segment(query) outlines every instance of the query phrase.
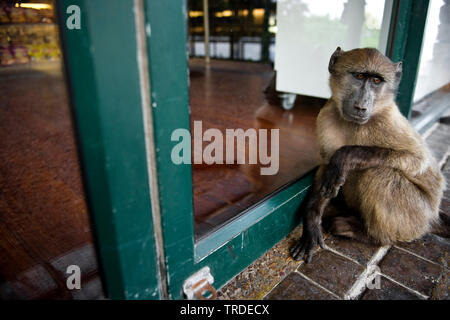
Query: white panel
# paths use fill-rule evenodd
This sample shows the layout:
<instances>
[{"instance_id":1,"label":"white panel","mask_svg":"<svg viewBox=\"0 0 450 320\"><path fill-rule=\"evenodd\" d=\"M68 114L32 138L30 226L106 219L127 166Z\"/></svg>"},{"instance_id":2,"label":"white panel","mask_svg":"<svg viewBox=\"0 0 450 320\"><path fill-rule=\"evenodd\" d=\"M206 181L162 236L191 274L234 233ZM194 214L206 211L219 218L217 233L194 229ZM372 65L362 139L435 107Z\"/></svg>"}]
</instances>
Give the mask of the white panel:
<instances>
[{"instance_id":1,"label":"white panel","mask_svg":"<svg viewBox=\"0 0 450 320\"><path fill-rule=\"evenodd\" d=\"M414 100L416 102L428 94L436 90L450 82L450 4L445 4L444 0L431 0L428 13L420 62L417 84L415 89Z\"/></svg>"},{"instance_id":2,"label":"white panel","mask_svg":"<svg viewBox=\"0 0 450 320\"><path fill-rule=\"evenodd\" d=\"M330 56L339 45L343 50L348 50L358 47L376 47L384 53L392 4L392 0L384 1L378 0L279 0L277 4L277 25L275 59L275 68L277 72L277 91L327 98L331 95L328 86L328 64Z\"/></svg>"},{"instance_id":3,"label":"white panel","mask_svg":"<svg viewBox=\"0 0 450 320\"><path fill-rule=\"evenodd\" d=\"M243 58L244 60L248 60L259 61L261 58L261 44L259 43L252 43L248 42L243 44L244 53L243 54Z\"/></svg>"},{"instance_id":4,"label":"white panel","mask_svg":"<svg viewBox=\"0 0 450 320\"><path fill-rule=\"evenodd\" d=\"M214 57L227 59L231 58L231 47L230 43L226 42L216 42L215 45Z\"/></svg>"}]
</instances>

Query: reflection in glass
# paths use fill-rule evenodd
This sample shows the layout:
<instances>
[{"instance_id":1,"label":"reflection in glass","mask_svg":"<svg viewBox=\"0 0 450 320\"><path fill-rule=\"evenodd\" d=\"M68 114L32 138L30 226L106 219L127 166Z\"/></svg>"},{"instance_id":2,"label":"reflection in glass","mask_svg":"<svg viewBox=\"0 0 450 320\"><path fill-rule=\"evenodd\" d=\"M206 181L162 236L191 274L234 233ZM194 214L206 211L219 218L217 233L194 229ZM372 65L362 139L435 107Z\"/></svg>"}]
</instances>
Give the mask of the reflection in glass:
<instances>
[{"instance_id":1,"label":"reflection in glass","mask_svg":"<svg viewBox=\"0 0 450 320\"><path fill-rule=\"evenodd\" d=\"M392 1L368 0L306 1L285 0L275 1L254 0L244 1L209 1L210 49L211 61L208 65L203 58L205 54L202 0L188 0L189 24L190 85L191 135L196 121L202 121L203 132L211 128L219 129L224 137L227 129L279 129L279 169L276 175L260 175L262 164L193 164L193 183L195 234L197 239L204 237L244 213L248 209L305 174L317 165L315 123L318 112L328 97L328 63L331 53L339 46L348 49L358 46L372 46L384 51ZM299 94L292 108L288 110L283 109L281 98L285 92ZM248 142L243 152L249 153ZM203 142L203 148L210 144ZM199 152L194 149L193 156Z\"/></svg>"},{"instance_id":2,"label":"reflection in glass","mask_svg":"<svg viewBox=\"0 0 450 320\"><path fill-rule=\"evenodd\" d=\"M63 69L58 34L53 8L53 1L41 0L37 4L3 0L0 5L0 213L0 300L19 299L95 299L103 296L102 289L82 183ZM66 281L68 276L67 269L74 264L80 268L80 290L69 290Z\"/></svg>"},{"instance_id":3,"label":"reflection in glass","mask_svg":"<svg viewBox=\"0 0 450 320\"><path fill-rule=\"evenodd\" d=\"M429 7L425 29L417 83L415 90L414 99L415 103L432 92L446 85L450 82L450 1L438 0L431 0Z\"/></svg>"},{"instance_id":4,"label":"reflection in glass","mask_svg":"<svg viewBox=\"0 0 450 320\"><path fill-rule=\"evenodd\" d=\"M257 61L264 61L269 60L273 62L274 56L269 52L274 50L274 34L276 5L275 1L251 0L253 1L209 1L210 49L210 54L211 58ZM188 3L189 9L188 14L189 34L188 49L191 57L201 57L205 56L205 50L203 16L203 0L190 0Z\"/></svg>"},{"instance_id":5,"label":"reflection in glass","mask_svg":"<svg viewBox=\"0 0 450 320\"><path fill-rule=\"evenodd\" d=\"M330 94L328 86L328 63L330 55L339 45L344 51L360 47L374 47L384 52L388 32L390 12L392 8L392 1L368 0L363 1L358 0L317 1L311 0L279 0L277 4L277 24L275 66L277 73L277 91L328 98Z\"/></svg>"}]
</instances>

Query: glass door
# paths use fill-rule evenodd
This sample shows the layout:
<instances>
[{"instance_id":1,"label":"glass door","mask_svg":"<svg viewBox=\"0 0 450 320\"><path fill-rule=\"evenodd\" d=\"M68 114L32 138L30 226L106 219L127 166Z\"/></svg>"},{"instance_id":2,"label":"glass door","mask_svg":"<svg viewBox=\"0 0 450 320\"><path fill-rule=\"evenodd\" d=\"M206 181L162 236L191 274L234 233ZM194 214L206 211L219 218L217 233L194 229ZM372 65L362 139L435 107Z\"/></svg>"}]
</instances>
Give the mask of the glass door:
<instances>
[{"instance_id":1,"label":"glass door","mask_svg":"<svg viewBox=\"0 0 450 320\"><path fill-rule=\"evenodd\" d=\"M297 180L317 165L317 154L315 136L315 122L316 116L330 94L328 86L328 63L331 53L340 45L345 51L358 47L377 47L385 54L393 1L338 1L326 6L316 1L214 1L209 3L206 11L202 0L189 0L188 5L188 36L190 83L190 123L193 142L193 185L195 234L197 239L201 239L245 212L285 186ZM288 95L298 100L287 108L284 101ZM206 58L205 42L209 44L209 52Z\"/></svg>"},{"instance_id":2,"label":"glass door","mask_svg":"<svg viewBox=\"0 0 450 320\"><path fill-rule=\"evenodd\" d=\"M190 276L204 267L209 267L216 289L224 284L301 223L297 211L312 181L315 166L314 121L324 98L300 95L288 109L282 102L285 97L278 92L272 61L276 61L277 2L271 1L223 1L218 2L198 1L107 0L79 1L80 28L61 28L73 108L79 136L86 183L109 297L131 299L184 298L183 284ZM412 90L420 52L424 22L421 14L427 10L428 1L393 1L391 14L376 22L364 15L362 34L379 34L373 43L382 43L381 26L389 21L389 32L386 41L386 53L395 61L404 60L407 77L400 89L400 108L409 115ZM70 11L71 1L61 1L59 8L60 25L64 25L75 12ZM344 4L341 16L324 18L319 14L309 15L308 22L338 23L345 15ZM200 21L208 15L209 33ZM205 11L204 3L212 5ZM209 53L209 61L202 58Z\"/></svg>"},{"instance_id":3,"label":"glass door","mask_svg":"<svg viewBox=\"0 0 450 320\"><path fill-rule=\"evenodd\" d=\"M450 40L448 36L450 21L450 4L439 0L432 0L430 2L424 34L424 38L418 71L417 82L415 86L411 119L414 126L422 133L432 126L433 123L442 116L447 116L448 120L450 106L447 102L450 96Z\"/></svg>"},{"instance_id":4,"label":"glass door","mask_svg":"<svg viewBox=\"0 0 450 320\"><path fill-rule=\"evenodd\" d=\"M0 6L0 202L0 300L59 299L96 299L104 297L93 234L88 214L86 194L83 187L81 169L64 73L63 56L59 39L60 32L55 11L55 1L1 1Z\"/></svg>"}]
</instances>

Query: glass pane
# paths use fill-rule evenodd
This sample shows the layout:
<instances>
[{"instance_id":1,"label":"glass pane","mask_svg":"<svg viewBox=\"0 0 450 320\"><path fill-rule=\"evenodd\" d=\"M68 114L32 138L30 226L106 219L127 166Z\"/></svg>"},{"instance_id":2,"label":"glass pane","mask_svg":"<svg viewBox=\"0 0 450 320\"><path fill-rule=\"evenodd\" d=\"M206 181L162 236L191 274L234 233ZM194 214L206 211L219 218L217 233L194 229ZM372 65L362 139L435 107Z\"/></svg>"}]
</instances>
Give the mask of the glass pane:
<instances>
[{"instance_id":1,"label":"glass pane","mask_svg":"<svg viewBox=\"0 0 450 320\"><path fill-rule=\"evenodd\" d=\"M63 75L61 54L52 1L41 0L37 3L5 1L0 4L0 181L0 299L99 299L103 294L88 216L70 111L65 79Z\"/></svg>"},{"instance_id":2,"label":"glass pane","mask_svg":"<svg viewBox=\"0 0 450 320\"><path fill-rule=\"evenodd\" d=\"M249 1L208 1L209 30L205 28L203 0L188 0L189 29L191 131L193 144L193 169L195 232L198 239L215 230L290 183L297 180L317 165L317 153L315 135L315 120L320 109L329 97L328 84L328 62L333 51L339 46L346 50L363 46L373 46L385 51L392 1L369 0L303 1L286 0L274 1L253 0ZM205 34L208 30L211 62L206 63ZM239 145L238 139L233 138L232 134L241 135L243 143Z\"/></svg>"},{"instance_id":3,"label":"glass pane","mask_svg":"<svg viewBox=\"0 0 450 320\"><path fill-rule=\"evenodd\" d=\"M414 102L417 102L431 93L440 89L444 92L450 92L449 84L450 80L450 2L442 0L431 0L429 6L419 67L418 77L414 97ZM423 111L418 105L419 110L415 111Z\"/></svg>"},{"instance_id":4,"label":"glass pane","mask_svg":"<svg viewBox=\"0 0 450 320\"><path fill-rule=\"evenodd\" d=\"M360 47L375 47L384 53L386 48L390 11L392 7L391 1L369 0L347 0L325 1L304 0L300 1L292 0L278 0L275 70L277 71L277 90L326 98L331 94L328 85L328 65L330 54L339 46L344 50L349 50ZM307 75L300 78L299 74Z\"/></svg>"}]
</instances>

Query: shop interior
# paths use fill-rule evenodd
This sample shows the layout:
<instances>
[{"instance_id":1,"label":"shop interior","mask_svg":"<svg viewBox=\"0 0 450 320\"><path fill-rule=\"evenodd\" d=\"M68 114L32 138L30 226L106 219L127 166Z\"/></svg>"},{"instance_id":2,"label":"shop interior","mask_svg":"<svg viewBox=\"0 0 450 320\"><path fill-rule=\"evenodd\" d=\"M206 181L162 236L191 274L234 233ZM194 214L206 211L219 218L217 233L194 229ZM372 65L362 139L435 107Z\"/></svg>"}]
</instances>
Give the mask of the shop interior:
<instances>
[{"instance_id":1,"label":"shop interior","mask_svg":"<svg viewBox=\"0 0 450 320\"><path fill-rule=\"evenodd\" d=\"M53 1L2 1L0 7L0 193L0 299L78 299L97 298L102 296L102 287L99 275L83 187L68 97ZM66 265L77 264L83 271L82 284L87 290L68 291L66 284Z\"/></svg>"},{"instance_id":2,"label":"shop interior","mask_svg":"<svg viewBox=\"0 0 450 320\"><path fill-rule=\"evenodd\" d=\"M318 162L315 133L315 120L327 97L327 74L322 80L321 86L326 93L311 91L296 95L294 104L285 105L289 92L282 92L276 82L290 77L308 79L298 74L289 75L281 64L290 58L283 51L317 47L318 37L312 30L323 35L323 43L334 50L340 43L337 39L345 38L347 46L378 46L385 5L382 0L375 7L376 13L368 19L363 15L374 7L365 7L361 1L343 1L335 8L325 8L312 1L285 1L281 2L260 0L244 1L227 0L206 2L199 0L189 0L188 7L190 90L191 130L195 121L202 121L203 129L216 128L225 133L230 128L279 129L279 171L274 175L260 175L260 164L193 165L193 183L195 234L200 239L242 214L282 188L297 180L315 167ZM350 16L355 16L359 22L359 34L357 26L347 24ZM303 35L293 31L289 34L290 27L306 31ZM322 60L327 64L331 52L325 52ZM302 26L289 19L302 20ZM283 15L288 10L295 16ZM285 42L296 43L287 48ZM281 62L276 55L284 55ZM327 73L325 65L321 73Z\"/></svg>"},{"instance_id":3,"label":"shop interior","mask_svg":"<svg viewBox=\"0 0 450 320\"><path fill-rule=\"evenodd\" d=\"M277 45L277 36L283 32L280 16L285 13L277 5L284 3L286 10L301 15L303 34L294 34L294 43L299 39L300 47L313 48L322 41L331 47L339 45L339 38L348 48L368 46L383 49L389 1L366 0L363 7L358 6L365 1L346 0L336 1L336 7L317 6L318 1L232 0L187 0L189 70L191 129L196 121L202 121L203 131L213 127L225 133L226 129L279 129L279 171L274 175L260 175L261 164L192 164L195 236L197 240L205 237L312 170L318 163L314 121L327 98L323 93L299 93L280 89L283 70L276 57L283 50L290 50ZM104 297L88 213L67 87L53 1L49 0L9 1L0 2L0 257L0 299L92 299ZM447 4L442 0L432 0L427 25L416 93L413 119L430 112L430 98L448 100L450 93L449 81L450 43L444 36L450 34L448 17L439 13ZM84 265L83 292L67 290L65 266L71 263ZM359 27L351 29L349 16L360 16ZM309 79L305 74L293 73L301 82ZM320 58L327 64L332 51ZM350 36L349 29L358 31Z\"/></svg>"}]
</instances>

